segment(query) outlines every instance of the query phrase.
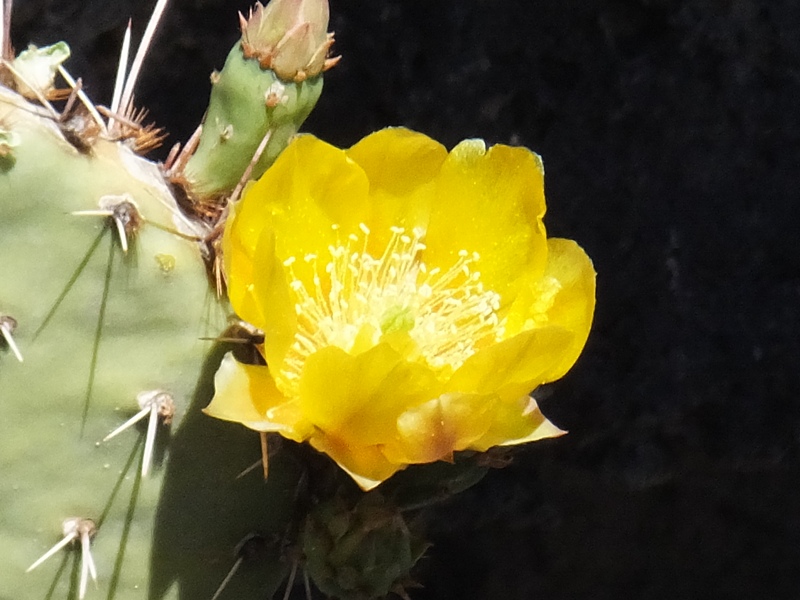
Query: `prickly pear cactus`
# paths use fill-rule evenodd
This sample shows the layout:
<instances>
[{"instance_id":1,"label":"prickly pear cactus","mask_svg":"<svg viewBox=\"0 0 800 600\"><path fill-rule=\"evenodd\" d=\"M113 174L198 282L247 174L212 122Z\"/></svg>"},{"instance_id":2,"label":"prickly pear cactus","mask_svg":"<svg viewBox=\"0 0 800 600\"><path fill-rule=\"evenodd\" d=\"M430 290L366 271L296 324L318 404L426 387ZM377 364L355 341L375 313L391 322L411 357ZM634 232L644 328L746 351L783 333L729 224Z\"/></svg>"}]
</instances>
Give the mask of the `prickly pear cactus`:
<instances>
[{"instance_id":1,"label":"prickly pear cactus","mask_svg":"<svg viewBox=\"0 0 800 600\"><path fill-rule=\"evenodd\" d=\"M217 341L228 328L229 308L216 287L212 243L214 224L206 205L215 203L214 218L253 170L262 172L309 113L321 90L321 68L298 81L280 82L268 65L243 56L243 45L234 46L218 81L205 137L186 145L168 170L136 154L159 140L157 133L137 122L127 104L103 118L77 85L61 95L53 84L57 72L75 85L60 65L70 53L64 44L28 54L35 66L15 60L9 50L5 15L0 14L0 248L0 582L0 598L23 600L99 597L120 600L150 598L269 598L290 570L282 549L302 471L289 453L271 460L269 481L247 469L262 456L258 436L200 414L212 395L213 375L224 352L247 346ZM254 140L239 141L247 119L258 124ZM175 195L205 207L201 211L180 207ZM230 94L230 80L243 85L247 93Z\"/></svg>"},{"instance_id":2,"label":"prickly pear cactus","mask_svg":"<svg viewBox=\"0 0 800 600\"><path fill-rule=\"evenodd\" d=\"M235 477L258 456L257 443L236 431L192 416L205 402L209 382L204 377L204 363L213 356L213 344L200 338L217 336L225 327L226 310L211 291L199 245L186 237L203 233L178 213L155 168L120 145L99 142L87 157L59 138L60 132L21 111L9 113L10 96L3 92L0 117L18 136L13 165L0 176L0 300L4 316L17 322L12 335L23 362L6 350L0 356L0 445L3 542L0 546L4 593L14 598L68 598L80 584L81 551L60 553L26 575L26 568L62 537L62 523L73 516L95 522L90 548L102 594L116 598L143 598L152 579L158 597L178 597L179 589L189 586L209 598L234 560L233 547L247 532L279 532L287 508L243 512L216 509L213 502L228 494L241 506L274 504L275 496L260 480ZM143 478L148 417L105 443L103 438L142 408L136 397L160 389L174 402L174 414L156 415L153 466ZM70 213L96 209L99 200L128 202L137 227L129 227L127 254L112 218ZM173 581L187 576L178 548L190 548L203 556L204 568L195 565L192 583L174 587ZM186 437L192 427L204 444L215 444L213 471L207 451ZM204 529L186 527L186 513L206 525ZM174 513L156 514L160 501Z\"/></svg>"},{"instance_id":3,"label":"prickly pear cactus","mask_svg":"<svg viewBox=\"0 0 800 600\"><path fill-rule=\"evenodd\" d=\"M575 360L588 331L594 299L593 270L581 248L563 240L552 240L553 265L526 264L542 284L525 283L511 307L522 331L505 340L495 312L500 303L467 267L480 256L459 246L457 263L433 284L416 285L416 273L439 274L439 265L426 272L416 256L427 247L395 225L383 259L333 246L331 257L355 257L334 267L383 294L399 285L428 312L439 310L449 325L425 348L458 349L460 363L441 361L442 380L415 355L406 357L387 342L379 347L402 366L402 376L377 383L387 407L396 391L386 381L412 381L420 404L405 408L403 444L395 447L391 473L339 469L325 425L309 419L308 428L321 436L266 437L279 431L267 408L251 431L253 409L276 383L264 368L265 333L231 316L218 252L230 248L231 230L245 237L265 226L227 220L245 187L245 204L274 196L273 173L301 189L314 176L299 158L302 138L271 168L320 96L323 72L331 66L327 0L275 0L241 17L242 37L212 80L214 85L206 118L184 146L174 148L163 166L141 156L163 139L157 127L144 125L131 100L136 77L166 0L159 0L128 74L127 33L110 108L95 105L63 66L70 49L63 43L14 55L8 39L10 0L0 2L0 600L82 600L91 596L117 600L209 600L273 598L281 589L285 600L301 586L310 600L312 584L326 596L343 600L375 600L392 594L407 599L414 566L426 548L418 512L477 483L489 468L503 463L504 452L488 449L562 434L518 388L550 380ZM459 200L477 190L471 204L477 211L499 174L517 173L512 157L531 168L507 187L504 214L532 214L518 238L548 245L542 226L541 162L531 152L501 148L494 155L475 139L453 149L437 177L413 184ZM447 154L437 142L405 130L384 130L351 149L352 157L308 137L330 162L360 169L362 183L409 147L412 162ZM343 348L313 345L297 325L298 336L314 348L299 376L317 357L344 355ZM338 321L348 328L342 280L330 276ZM391 323L363 329L365 345L378 333L407 336L414 319L397 330ZM353 446L383 469L389 461L379 442ZM400 208L404 195L394 198L393 169L374 196ZM463 329L493 343L473 357L473 340L447 336ZM519 362L546 354L552 368L528 372ZM235 363L243 371L261 372L256 383L224 374ZM352 417L340 429L368 431L375 421ZM484 234L472 232L463 241L492 249ZM477 423L486 403L498 409L492 419ZM328 444L329 457L296 440ZM540 337L533 335L550 313L555 323ZM306 379L322 389L328 383L324 371ZM341 408L323 394L326 411ZM313 276L319 299L324 297L319 277ZM255 288L254 279L243 279L241 289ZM294 311L319 309L313 300ZM229 272L233 305L237 279ZM280 264L291 272L294 255ZM306 291L301 280L292 289Z\"/></svg>"}]
</instances>

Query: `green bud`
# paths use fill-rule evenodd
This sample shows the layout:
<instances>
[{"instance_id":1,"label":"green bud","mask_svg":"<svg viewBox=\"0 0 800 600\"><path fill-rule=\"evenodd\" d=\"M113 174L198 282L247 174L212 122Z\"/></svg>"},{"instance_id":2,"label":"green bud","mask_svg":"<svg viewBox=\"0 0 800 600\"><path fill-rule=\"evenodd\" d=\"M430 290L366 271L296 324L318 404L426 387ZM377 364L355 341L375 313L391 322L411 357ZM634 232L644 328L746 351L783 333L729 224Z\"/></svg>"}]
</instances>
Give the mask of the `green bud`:
<instances>
[{"instance_id":1,"label":"green bud","mask_svg":"<svg viewBox=\"0 0 800 600\"><path fill-rule=\"evenodd\" d=\"M39 94L46 96L54 87L54 82L59 66L70 57L70 48L64 41L41 48L31 45L13 61L13 74L17 91L28 99L37 99Z\"/></svg>"},{"instance_id":2,"label":"green bud","mask_svg":"<svg viewBox=\"0 0 800 600\"><path fill-rule=\"evenodd\" d=\"M222 70L212 76L213 88L199 143L183 172L175 181L184 185L193 201L201 203L215 203L229 195L250 168L249 179L258 179L288 143L316 104L323 86L322 72L339 60L325 58L334 38L326 32L328 17L328 0L273 0L266 8L258 3L247 20L241 15L242 39L231 51Z\"/></svg>"},{"instance_id":3,"label":"green bud","mask_svg":"<svg viewBox=\"0 0 800 600\"><path fill-rule=\"evenodd\" d=\"M374 492L363 496L352 509L342 499L319 504L308 516L303 533L303 549L307 560L306 567L310 576L322 592L340 600L364 600L384 596L408 579L410 570L428 546L411 533L398 509L384 501L383 497Z\"/></svg>"},{"instance_id":4,"label":"green bud","mask_svg":"<svg viewBox=\"0 0 800 600\"><path fill-rule=\"evenodd\" d=\"M257 59L262 68L272 69L283 81L302 81L307 78L314 77L333 66L339 58L328 59L327 54L333 42L333 34L328 34L329 8L327 0L273 0L265 7L259 2L246 20L240 13L242 36L242 46L245 57Z\"/></svg>"}]
</instances>

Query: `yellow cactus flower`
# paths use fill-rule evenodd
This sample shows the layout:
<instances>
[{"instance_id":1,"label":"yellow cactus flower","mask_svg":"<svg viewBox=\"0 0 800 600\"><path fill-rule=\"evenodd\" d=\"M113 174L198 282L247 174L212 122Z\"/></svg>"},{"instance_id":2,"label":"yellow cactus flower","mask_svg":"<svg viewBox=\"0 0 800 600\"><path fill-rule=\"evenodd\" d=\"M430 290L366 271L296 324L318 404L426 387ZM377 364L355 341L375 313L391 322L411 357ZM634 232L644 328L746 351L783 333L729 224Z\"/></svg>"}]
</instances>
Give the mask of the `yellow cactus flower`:
<instances>
[{"instance_id":1,"label":"yellow cactus flower","mask_svg":"<svg viewBox=\"0 0 800 600\"><path fill-rule=\"evenodd\" d=\"M222 244L231 303L238 315L266 334L260 349L268 366L241 364L228 354L215 377L216 391L207 414L310 444L336 461L366 491L409 464L451 459L454 450L484 451L493 446L518 444L563 434L542 415L529 392L541 384L561 378L575 362L587 339L594 311L595 275L590 259L574 241L547 238L542 221L545 210L542 163L537 155L524 148L496 145L487 150L482 140L465 140L448 153L442 145L424 135L396 127L376 132L345 151L307 135L294 140L259 181L251 185L228 221Z\"/></svg>"}]
</instances>

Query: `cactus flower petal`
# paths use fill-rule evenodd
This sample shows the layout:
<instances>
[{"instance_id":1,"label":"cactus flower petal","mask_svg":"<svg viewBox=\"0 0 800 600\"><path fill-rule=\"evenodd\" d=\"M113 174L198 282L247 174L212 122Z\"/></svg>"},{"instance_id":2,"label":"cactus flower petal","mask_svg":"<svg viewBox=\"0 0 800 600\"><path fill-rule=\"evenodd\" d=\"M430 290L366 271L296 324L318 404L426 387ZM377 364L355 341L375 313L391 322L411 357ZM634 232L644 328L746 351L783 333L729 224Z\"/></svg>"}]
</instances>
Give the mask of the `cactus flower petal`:
<instances>
[{"instance_id":1,"label":"cactus flower petal","mask_svg":"<svg viewBox=\"0 0 800 600\"><path fill-rule=\"evenodd\" d=\"M472 443L471 448L475 450L484 451L494 446L510 446L550 438L558 437L566 433L545 418L539 409L537 403L532 397L525 396L512 401L505 401L498 403L494 412L492 422L485 434L478 440Z\"/></svg>"},{"instance_id":2,"label":"cactus flower petal","mask_svg":"<svg viewBox=\"0 0 800 600\"><path fill-rule=\"evenodd\" d=\"M217 392L212 402L203 410L206 414L224 420L234 420L259 431L276 432L289 439L301 441L308 437L312 429L311 425L303 416L296 402L284 397L277 389L267 367L255 365L245 365L237 362L229 352L224 358L215 376L215 385Z\"/></svg>"},{"instance_id":3,"label":"cactus flower petal","mask_svg":"<svg viewBox=\"0 0 800 600\"><path fill-rule=\"evenodd\" d=\"M524 443L565 433L548 421L528 393L539 385L559 378L573 365L585 343L593 317L595 274L590 260L578 245L568 240L547 239L542 221L545 210L542 161L529 150L498 145L487 150L481 140L464 141L449 153L431 138L403 129L387 129L369 136L348 150L338 150L308 135L296 139L257 183L251 186L229 220L223 242L231 303L238 314L266 333L262 351L268 367L241 365L227 357L217 378L217 391L207 413L262 431L276 431L292 439L306 441L338 463L364 490L373 487L407 465L451 459L453 452Z\"/></svg>"}]
</instances>

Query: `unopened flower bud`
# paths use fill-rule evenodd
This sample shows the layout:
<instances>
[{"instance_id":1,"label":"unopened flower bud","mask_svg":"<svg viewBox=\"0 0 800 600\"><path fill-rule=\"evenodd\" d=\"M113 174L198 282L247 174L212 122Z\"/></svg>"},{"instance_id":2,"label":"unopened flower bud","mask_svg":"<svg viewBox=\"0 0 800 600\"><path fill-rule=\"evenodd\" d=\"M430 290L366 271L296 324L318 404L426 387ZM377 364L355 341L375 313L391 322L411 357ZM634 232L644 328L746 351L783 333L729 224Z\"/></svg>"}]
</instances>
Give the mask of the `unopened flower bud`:
<instances>
[{"instance_id":1,"label":"unopened flower bud","mask_svg":"<svg viewBox=\"0 0 800 600\"><path fill-rule=\"evenodd\" d=\"M266 7L258 2L247 18L240 14L242 34L242 47L245 57L258 60L262 68L272 69L284 81L300 81L313 77L335 65L339 58L326 58L333 41L333 34L326 33L329 17L328 0L272 0Z\"/></svg>"},{"instance_id":2,"label":"unopened flower bud","mask_svg":"<svg viewBox=\"0 0 800 600\"><path fill-rule=\"evenodd\" d=\"M41 48L31 45L13 61L14 74L17 91L28 99L37 99L50 93L55 87L54 82L59 66L70 57L70 47L64 42L59 42L53 45Z\"/></svg>"}]
</instances>

